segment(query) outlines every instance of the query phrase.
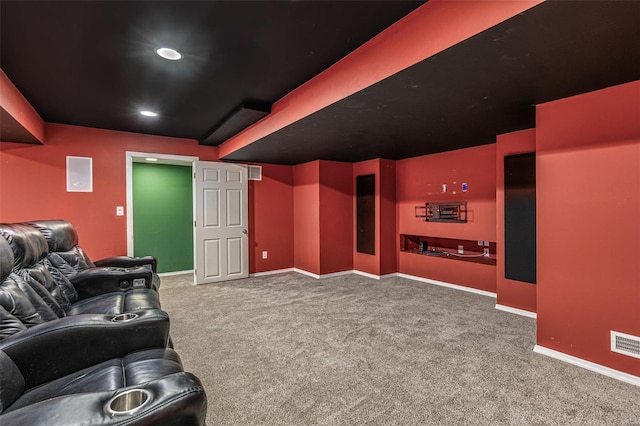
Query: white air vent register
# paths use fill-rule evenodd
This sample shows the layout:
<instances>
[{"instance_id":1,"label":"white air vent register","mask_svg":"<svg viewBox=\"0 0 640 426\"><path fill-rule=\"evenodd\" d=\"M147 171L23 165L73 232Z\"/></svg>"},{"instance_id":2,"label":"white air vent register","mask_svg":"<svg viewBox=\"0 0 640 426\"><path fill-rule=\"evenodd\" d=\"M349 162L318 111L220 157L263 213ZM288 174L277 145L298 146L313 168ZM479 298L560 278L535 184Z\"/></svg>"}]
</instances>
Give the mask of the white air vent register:
<instances>
[{"instance_id":1,"label":"white air vent register","mask_svg":"<svg viewBox=\"0 0 640 426\"><path fill-rule=\"evenodd\" d=\"M251 180L258 180L258 181L262 180L262 166L253 165L249 165L248 168L248 179Z\"/></svg>"},{"instance_id":2,"label":"white air vent register","mask_svg":"<svg viewBox=\"0 0 640 426\"><path fill-rule=\"evenodd\" d=\"M611 331L611 351L623 354L640 359L640 337L635 336L614 331Z\"/></svg>"}]
</instances>

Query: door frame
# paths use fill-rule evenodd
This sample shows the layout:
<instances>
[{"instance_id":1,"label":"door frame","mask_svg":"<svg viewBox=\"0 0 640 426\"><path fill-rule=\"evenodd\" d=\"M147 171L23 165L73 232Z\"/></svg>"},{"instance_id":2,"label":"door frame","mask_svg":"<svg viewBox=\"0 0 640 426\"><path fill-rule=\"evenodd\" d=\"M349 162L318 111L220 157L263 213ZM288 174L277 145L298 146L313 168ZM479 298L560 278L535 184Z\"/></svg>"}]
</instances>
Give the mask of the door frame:
<instances>
[{"instance_id":1,"label":"door frame","mask_svg":"<svg viewBox=\"0 0 640 426\"><path fill-rule=\"evenodd\" d=\"M127 238L127 256L134 256L133 225L133 201L132 170L134 159L156 158L159 160L153 164L171 164L191 167L192 173L195 168L195 162L200 160L198 156L190 156L167 154L138 152L132 151L126 151L126 204ZM195 221L195 188L192 188L192 201L194 204L193 213ZM194 265L195 263L195 255L194 257Z\"/></svg>"}]
</instances>

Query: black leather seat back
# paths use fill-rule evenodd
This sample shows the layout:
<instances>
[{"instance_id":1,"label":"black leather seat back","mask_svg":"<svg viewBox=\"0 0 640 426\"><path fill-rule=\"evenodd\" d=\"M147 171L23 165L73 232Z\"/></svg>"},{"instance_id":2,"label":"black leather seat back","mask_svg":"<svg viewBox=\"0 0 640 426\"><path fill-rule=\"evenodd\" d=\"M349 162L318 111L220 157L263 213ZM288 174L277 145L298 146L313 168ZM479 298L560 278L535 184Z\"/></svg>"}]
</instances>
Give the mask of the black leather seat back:
<instances>
[{"instance_id":1,"label":"black leather seat back","mask_svg":"<svg viewBox=\"0 0 640 426\"><path fill-rule=\"evenodd\" d=\"M4 305L8 305L8 299L7 295L2 287L2 283L8 278L11 273L13 266L13 254L7 241L0 237L0 341L14 334L27 328L21 321L5 309ZM3 377L0 377L0 413L2 410L2 405L4 401L3 390ZM0 372L4 372L5 368L0 359Z\"/></svg>"},{"instance_id":2,"label":"black leather seat back","mask_svg":"<svg viewBox=\"0 0 640 426\"><path fill-rule=\"evenodd\" d=\"M69 278L79 272L95 266L86 254L78 244L78 235L72 224L64 220L41 220L27 222L26 224L35 228L44 236L49 248L49 257L53 264L57 268ZM66 264L72 268L65 267L62 262Z\"/></svg>"},{"instance_id":3,"label":"black leather seat back","mask_svg":"<svg viewBox=\"0 0 640 426\"><path fill-rule=\"evenodd\" d=\"M0 341L27 328L45 322L18 285L17 281L23 281L18 277L12 273L14 256L9 243L4 238L0 238ZM23 286L29 290L30 288L26 283L22 282Z\"/></svg>"},{"instance_id":4,"label":"black leather seat back","mask_svg":"<svg viewBox=\"0 0 640 426\"><path fill-rule=\"evenodd\" d=\"M34 228L23 224L0 224L0 233L10 244L14 257L13 271L29 285L55 314L56 317L63 317L65 311L73 301L77 300L78 296L74 288L68 280L59 280L55 278L50 269L44 265L48 251L48 246L42 234ZM40 299L30 300L35 307L39 308ZM43 319L47 320L56 318L49 318L41 312ZM26 290L25 295L30 296Z\"/></svg>"},{"instance_id":5,"label":"black leather seat back","mask_svg":"<svg viewBox=\"0 0 640 426\"><path fill-rule=\"evenodd\" d=\"M0 282L4 281L11 273L14 265L14 259L13 252L8 242L4 239L0 239Z\"/></svg>"},{"instance_id":6,"label":"black leather seat back","mask_svg":"<svg viewBox=\"0 0 640 426\"><path fill-rule=\"evenodd\" d=\"M27 224L37 229L44 237L49 247L49 252L65 252L71 249L78 244L78 234L72 225L68 222L64 220L42 220L38 221L29 221Z\"/></svg>"}]
</instances>

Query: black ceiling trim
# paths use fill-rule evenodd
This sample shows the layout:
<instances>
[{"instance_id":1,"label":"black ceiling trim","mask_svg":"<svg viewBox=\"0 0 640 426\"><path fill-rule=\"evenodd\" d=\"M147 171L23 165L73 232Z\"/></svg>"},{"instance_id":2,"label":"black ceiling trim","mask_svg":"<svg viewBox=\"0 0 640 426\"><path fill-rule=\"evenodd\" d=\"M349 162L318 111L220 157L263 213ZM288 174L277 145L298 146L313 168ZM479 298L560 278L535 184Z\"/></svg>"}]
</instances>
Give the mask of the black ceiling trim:
<instances>
[{"instance_id":1,"label":"black ceiling trim","mask_svg":"<svg viewBox=\"0 0 640 426\"><path fill-rule=\"evenodd\" d=\"M245 102L237 108L207 132L206 136L200 139L200 144L216 146L265 117L271 112L271 106L263 103L249 102Z\"/></svg>"}]
</instances>

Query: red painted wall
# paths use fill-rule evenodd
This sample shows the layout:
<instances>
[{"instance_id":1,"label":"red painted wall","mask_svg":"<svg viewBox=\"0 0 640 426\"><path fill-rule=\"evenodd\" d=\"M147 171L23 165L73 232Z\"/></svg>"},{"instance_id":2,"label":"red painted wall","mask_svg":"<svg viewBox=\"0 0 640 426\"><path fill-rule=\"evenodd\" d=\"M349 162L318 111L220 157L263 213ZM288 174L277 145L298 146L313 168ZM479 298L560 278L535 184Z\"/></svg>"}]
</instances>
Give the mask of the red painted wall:
<instances>
[{"instance_id":1,"label":"red painted wall","mask_svg":"<svg viewBox=\"0 0 640 426\"><path fill-rule=\"evenodd\" d=\"M504 199L504 156L535 152L536 138L535 128L497 136L496 151L496 225L497 247L497 303L506 306L536 312L536 285L515 280L505 278L505 252Z\"/></svg>"},{"instance_id":2,"label":"red painted wall","mask_svg":"<svg viewBox=\"0 0 640 426\"><path fill-rule=\"evenodd\" d=\"M220 159L237 150L300 119L446 49L542 2L542 0L522 0L518 1L486 0L460 1L431 0L397 22L326 70L274 103L271 114L259 122L223 143L219 148Z\"/></svg>"},{"instance_id":3,"label":"red painted wall","mask_svg":"<svg viewBox=\"0 0 640 426\"><path fill-rule=\"evenodd\" d=\"M318 160L293 167L294 185L293 196L294 267L319 275L353 269L352 254L353 250L352 229L353 208L352 203L353 193L351 184L352 174L352 164Z\"/></svg>"},{"instance_id":4,"label":"red painted wall","mask_svg":"<svg viewBox=\"0 0 640 426\"><path fill-rule=\"evenodd\" d=\"M396 194L398 213L398 233L458 239L496 241L496 202L495 198L496 160L496 145L493 144L396 161ZM446 259L432 258L409 253L399 253L398 264L399 272L494 292L496 291L496 267ZM467 201L468 214L468 222L464 224L428 222L415 217L415 206L423 205L427 202L440 202L443 201ZM460 192L463 181L469 185L466 193ZM447 192L443 193L441 184L447 184Z\"/></svg>"},{"instance_id":5,"label":"red painted wall","mask_svg":"<svg viewBox=\"0 0 640 426\"><path fill-rule=\"evenodd\" d=\"M0 143L0 222L15 222L33 219L45 219L62 218L71 221L78 230L81 244L91 258L98 259L106 256L126 254L126 216L116 216L116 206L126 206L125 151L151 152L199 156L203 160L217 160L216 148L199 146L195 140L171 138L47 123L46 127L46 145L32 145L8 143ZM67 155L93 157L93 193L66 193L66 159Z\"/></svg>"},{"instance_id":6,"label":"red painted wall","mask_svg":"<svg viewBox=\"0 0 640 426\"><path fill-rule=\"evenodd\" d=\"M30 133L42 143L45 139L44 122L40 116L14 85L3 71L0 68L0 107L6 111Z\"/></svg>"},{"instance_id":7,"label":"red painted wall","mask_svg":"<svg viewBox=\"0 0 640 426\"><path fill-rule=\"evenodd\" d=\"M354 212L356 207L355 189L357 176L375 174L375 255L356 252L357 235L356 230L356 218L354 213L352 225L353 229L353 269L376 275L383 275L397 272L396 256L397 242L396 234L395 160L375 159L353 164L353 182L352 187L354 192L353 205Z\"/></svg>"},{"instance_id":8,"label":"red painted wall","mask_svg":"<svg viewBox=\"0 0 640 426\"><path fill-rule=\"evenodd\" d=\"M251 248L250 253L250 269L251 273L290 268L294 266L294 221L293 214L294 210L293 195L293 167L267 164L262 164L263 177L261 181L249 181L250 200L249 204ZM268 253L268 259L262 259L262 253L265 249Z\"/></svg>"},{"instance_id":9,"label":"red painted wall","mask_svg":"<svg viewBox=\"0 0 640 426\"><path fill-rule=\"evenodd\" d=\"M294 255L294 267L316 274L321 274L320 259L320 165L318 160L293 167L294 186L293 191L293 225L294 241L293 245Z\"/></svg>"},{"instance_id":10,"label":"red painted wall","mask_svg":"<svg viewBox=\"0 0 640 426\"><path fill-rule=\"evenodd\" d=\"M320 249L321 275L353 269L353 219L354 215L353 202L353 188L352 183L353 167L351 163L328 161L320 161Z\"/></svg>"},{"instance_id":11,"label":"red painted wall","mask_svg":"<svg viewBox=\"0 0 640 426\"><path fill-rule=\"evenodd\" d=\"M538 332L537 340L539 345L625 372L640 376L640 363L637 359L610 351L610 329L640 337L640 81L630 83L537 106L536 146L537 158L537 246L538 268L537 272Z\"/></svg>"}]
</instances>

